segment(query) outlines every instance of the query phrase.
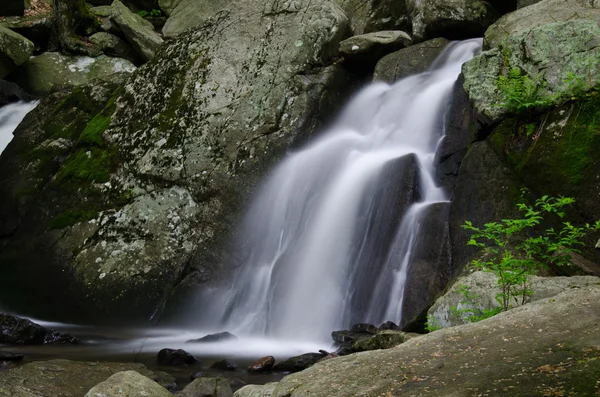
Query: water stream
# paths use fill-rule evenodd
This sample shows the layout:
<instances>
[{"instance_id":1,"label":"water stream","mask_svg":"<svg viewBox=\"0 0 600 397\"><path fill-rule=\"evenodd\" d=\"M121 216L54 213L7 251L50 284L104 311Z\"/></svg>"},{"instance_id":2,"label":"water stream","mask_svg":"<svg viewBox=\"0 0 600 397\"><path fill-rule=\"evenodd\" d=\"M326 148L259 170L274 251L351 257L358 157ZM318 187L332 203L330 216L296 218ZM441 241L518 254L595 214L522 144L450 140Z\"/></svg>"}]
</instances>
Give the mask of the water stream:
<instances>
[{"instance_id":1,"label":"water stream","mask_svg":"<svg viewBox=\"0 0 600 397\"><path fill-rule=\"evenodd\" d=\"M28 113L36 107L38 103L37 101L29 102L20 102L9 104L0 108L0 153L2 153L13 137L13 132Z\"/></svg>"},{"instance_id":2,"label":"water stream","mask_svg":"<svg viewBox=\"0 0 600 397\"><path fill-rule=\"evenodd\" d=\"M233 245L239 269L232 283L203 293L202 322L236 333L302 340L327 341L332 330L343 328L360 321L378 323L401 320L404 289L423 214L431 204L447 201L444 191L435 185L433 174L433 162L437 148L444 135L444 119L453 87L461 71L461 65L481 50L481 39L451 44L426 73L409 77L393 85L375 83L366 88L353 99L334 126L319 139L306 148L287 157L272 173L248 210L240 238Z\"/></svg>"}]
</instances>

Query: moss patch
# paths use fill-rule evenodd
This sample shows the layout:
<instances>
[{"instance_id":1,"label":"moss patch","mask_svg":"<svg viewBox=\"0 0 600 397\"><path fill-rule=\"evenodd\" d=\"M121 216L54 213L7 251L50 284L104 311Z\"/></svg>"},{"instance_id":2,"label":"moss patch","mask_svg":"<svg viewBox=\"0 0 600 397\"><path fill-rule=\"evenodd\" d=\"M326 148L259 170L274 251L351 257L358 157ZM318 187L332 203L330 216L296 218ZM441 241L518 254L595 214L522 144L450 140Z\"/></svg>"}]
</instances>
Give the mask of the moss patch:
<instances>
[{"instance_id":1,"label":"moss patch","mask_svg":"<svg viewBox=\"0 0 600 397\"><path fill-rule=\"evenodd\" d=\"M541 192L568 195L576 195L590 171L600 169L600 160L597 155L600 151L600 95L594 95L577 103L566 105L532 121L513 119L505 121L496 129L490 139L495 149L502 154L509 163L531 187Z\"/></svg>"}]
</instances>

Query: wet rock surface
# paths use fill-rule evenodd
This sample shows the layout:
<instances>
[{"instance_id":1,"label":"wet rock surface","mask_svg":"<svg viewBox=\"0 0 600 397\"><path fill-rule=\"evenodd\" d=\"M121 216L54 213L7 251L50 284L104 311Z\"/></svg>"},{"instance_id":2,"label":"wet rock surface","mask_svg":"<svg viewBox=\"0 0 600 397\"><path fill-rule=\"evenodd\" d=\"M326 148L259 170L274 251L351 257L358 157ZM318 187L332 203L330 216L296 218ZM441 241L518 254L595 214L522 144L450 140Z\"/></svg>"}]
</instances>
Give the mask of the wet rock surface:
<instances>
[{"instance_id":1,"label":"wet rock surface","mask_svg":"<svg viewBox=\"0 0 600 397\"><path fill-rule=\"evenodd\" d=\"M301 371L313 365L328 355L321 353L307 353L299 356L291 357L287 360L276 363L273 367L273 371L278 372L290 372L292 373Z\"/></svg>"},{"instance_id":2,"label":"wet rock surface","mask_svg":"<svg viewBox=\"0 0 600 397\"><path fill-rule=\"evenodd\" d=\"M44 344L63 343L74 344L78 343L77 338L59 331L46 328L29 320L20 318L16 316L0 312L0 343L15 344Z\"/></svg>"},{"instance_id":3,"label":"wet rock surface","mask_svg":"<svg viewBox=\"0 0 600 397\"><path fill-rule=\"evenodd\" d=\"M263 372L267 372L272 370L274 365L275 365L275 358L272 356L266 356L254 362L248 367L248 371L251 372L257 372L255 373Z\"/></svg>"}]
</instances>

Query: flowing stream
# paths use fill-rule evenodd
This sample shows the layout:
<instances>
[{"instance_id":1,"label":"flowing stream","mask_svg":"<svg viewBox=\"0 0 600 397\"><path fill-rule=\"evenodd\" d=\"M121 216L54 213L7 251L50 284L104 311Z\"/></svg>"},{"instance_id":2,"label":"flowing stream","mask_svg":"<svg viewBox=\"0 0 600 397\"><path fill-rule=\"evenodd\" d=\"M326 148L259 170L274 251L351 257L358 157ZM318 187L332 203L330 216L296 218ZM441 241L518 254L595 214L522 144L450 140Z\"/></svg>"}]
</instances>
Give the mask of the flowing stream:
<instances>
[{"instance_id":1,"label":"flowing stream","mask_svg":"<svg viewBox=\"0 0 600 397\"><path fill-rule=\"evenodd\" d=\"M36 107L38 103L37 101L29 102L20 102L9 104L0 108L0 153L2 153L13 137L13 132L28 113Z\"/></svg>"},{"instance_id":2,"label":"flowing stream","mask_svg":"<svg viewBox=\"0 0 600 397\"><path fill-rule=\"evenodd\" d=\"M403 294L423 214L430 205L446 201L445 192L434 183L433 162L437 148L444 135L444 118L452 91L463 65L481 50L481 40L476 39L450 44L427 72L406 78L393 85L375 83L366 88L353 99L336 123L319 139L306 148L287 157L272 173L248 210L240 237L231 248L238 259L239 269L232 283L204 294L203 322L236 333L303 340L327 340L332 330L347 327L354 322L365 321L376 323L391 321L399 322L402 317Z\"/></svg>"}]
</instances>

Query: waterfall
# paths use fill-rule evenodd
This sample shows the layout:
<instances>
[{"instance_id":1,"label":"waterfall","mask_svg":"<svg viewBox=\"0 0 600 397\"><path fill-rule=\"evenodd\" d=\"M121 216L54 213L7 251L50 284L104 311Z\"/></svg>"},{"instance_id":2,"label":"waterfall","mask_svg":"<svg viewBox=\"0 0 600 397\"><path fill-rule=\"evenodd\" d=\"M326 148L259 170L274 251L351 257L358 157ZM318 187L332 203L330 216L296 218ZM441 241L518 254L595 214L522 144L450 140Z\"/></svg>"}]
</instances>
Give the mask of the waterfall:
<instances>
[{"instance_id":1,"label":"waterfall","mask_svg":"<svg viewBox=\"0 0 600 397\"><path fill-rule=\"evenodd\" d=\"M206 293L203 311L204 321L235 333L290 338L298 340L326 340L332 330L349 326L352 322L365 321L379 323L390 320L397 322L401 319L404 290L423 215L431 204L447 201L445 194L434 182L433 166L436 150L444 134L444 118L452 91L463 64L481 50L481 39L451 43L427 72L407 78L392 85L375 83L367 87L352 100L335 124L317 140L304 149L290 155L276 167L249 208L238 239L231 249L239 267L231 284Z\"/></svg>"},{"instance_id":2,"label":"waterfall","mask_svg":"<svg viewBox=\"0 0 600 397\"><path fill-rule=\"evenodd\" d=\"M37 101L31 102L20 102L9 104L0 108L0 153L2 153L13 137L13 132L28 113L36 107L38 103Z\"/></svg>"}]
</instances>

